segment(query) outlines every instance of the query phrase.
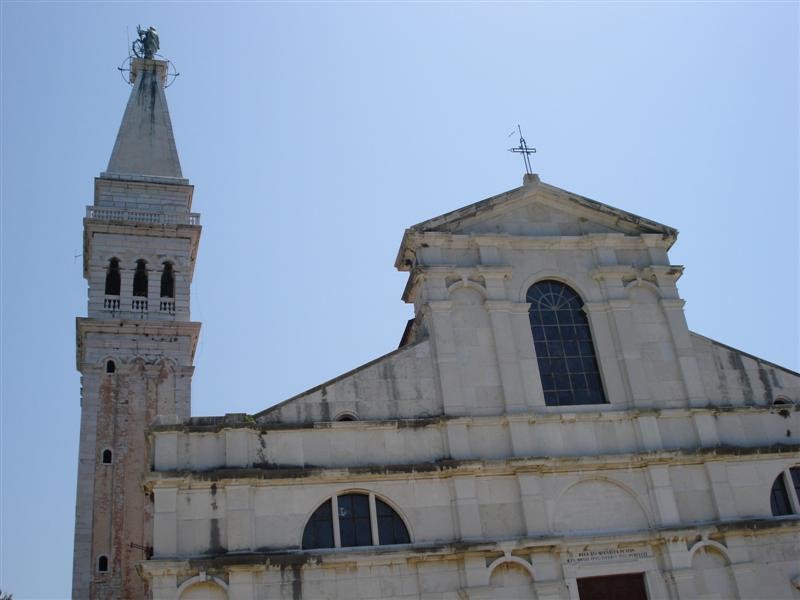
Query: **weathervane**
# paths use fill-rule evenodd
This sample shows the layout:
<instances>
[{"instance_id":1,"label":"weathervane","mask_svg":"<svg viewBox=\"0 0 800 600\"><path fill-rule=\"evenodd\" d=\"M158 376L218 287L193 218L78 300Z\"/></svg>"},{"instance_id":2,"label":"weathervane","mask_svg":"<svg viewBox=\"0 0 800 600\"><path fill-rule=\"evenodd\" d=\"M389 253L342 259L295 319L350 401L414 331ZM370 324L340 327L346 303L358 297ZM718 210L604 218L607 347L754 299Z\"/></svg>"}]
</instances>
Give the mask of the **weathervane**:
<instances>
[{"instance_id":1,"label":"weathervane","mask_svg":"<svg viewBox=\"0 0 800 600\"><path fill-rule=\"evenodd\" d=\"M532 171L530 155L536 153L536 148L529 148L522 134L520 125L518 123L518 131L520 135L519 147L510 148L509 151L515 153L522 154L526 170L526 174L532 175ZM513 135L514 132L508 136Z\"/></svg>"}]
</instances>

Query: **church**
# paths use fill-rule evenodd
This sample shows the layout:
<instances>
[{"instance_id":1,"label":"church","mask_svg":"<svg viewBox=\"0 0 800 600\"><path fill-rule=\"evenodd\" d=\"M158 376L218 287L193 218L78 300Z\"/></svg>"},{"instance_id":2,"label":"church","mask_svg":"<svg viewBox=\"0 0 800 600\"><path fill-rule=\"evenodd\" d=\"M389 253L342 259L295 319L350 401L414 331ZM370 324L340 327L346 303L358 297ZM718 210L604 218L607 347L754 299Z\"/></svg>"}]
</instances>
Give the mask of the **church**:
<instances>
[{"instance_id":1,"label":"church","mask_svg":"<svg viewBox=\"0 0 800 600\"><path fill-rule=\"evenodd\" d=\"M190 319L190 288L201 234L200 215L192 212L193 187L182 172L164 90L168 62L145 56L131 62L132 90L106 170L95 179L94 198L84 218L83 272L88 284L88 316L76 318L76 363L81 376L81 416L72 592L74 599L150 598L159 600L380 599L462 600L535 598L540 600L800 598L800 374L689 331L677 285L683 269L668 259L677 229L547 184L528 173L520 186L409 227L402 233L394 267L409 275L401 298L415 310L396 350L255 414L191 415L191 384L201 324Z\"/></svg>"}]
</instances>

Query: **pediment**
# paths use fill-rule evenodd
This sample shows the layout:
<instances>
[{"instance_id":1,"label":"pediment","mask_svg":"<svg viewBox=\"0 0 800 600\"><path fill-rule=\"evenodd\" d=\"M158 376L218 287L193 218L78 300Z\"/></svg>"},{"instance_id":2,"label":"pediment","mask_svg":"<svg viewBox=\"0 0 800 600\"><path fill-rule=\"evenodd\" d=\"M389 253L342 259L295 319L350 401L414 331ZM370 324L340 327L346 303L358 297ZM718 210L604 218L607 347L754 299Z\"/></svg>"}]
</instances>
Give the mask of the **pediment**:
<instances>
[{"instance_id":1,"label":"pediment","mask_svg":"<svg viewBox=\"0 0 800 600\"><path fill-rule=\"evenodd\" d=\"M535 181L500 195L489 198L412 226L410 231L421 232L432 231L463 234L504 234L522 236L572 236L601 233L621 233L629 235L650 234L654 233L675 236L678 232L673 228L550 185Z\"/></svg>"}]
</instances>

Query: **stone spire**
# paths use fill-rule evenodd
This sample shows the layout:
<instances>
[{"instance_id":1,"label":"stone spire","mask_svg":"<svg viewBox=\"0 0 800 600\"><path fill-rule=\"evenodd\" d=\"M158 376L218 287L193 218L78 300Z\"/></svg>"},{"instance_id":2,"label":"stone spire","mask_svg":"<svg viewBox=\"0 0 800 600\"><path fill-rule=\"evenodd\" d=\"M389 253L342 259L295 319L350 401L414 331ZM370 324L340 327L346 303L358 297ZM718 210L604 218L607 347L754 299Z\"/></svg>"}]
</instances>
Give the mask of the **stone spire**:
<instances>
[{"instance_id":1,"label":"stone spire","mask_svg":"<svg viewBox=\"0 0 800 600\"><path fill-rule=\"evenodd\" d=\"M152 177L182 179L182 174L164 90L168 66L167 61L139 58L132 60L130 76L133 87L106 171L100 177L121 178L130 178Z\"/></svg>"}]
</instances>

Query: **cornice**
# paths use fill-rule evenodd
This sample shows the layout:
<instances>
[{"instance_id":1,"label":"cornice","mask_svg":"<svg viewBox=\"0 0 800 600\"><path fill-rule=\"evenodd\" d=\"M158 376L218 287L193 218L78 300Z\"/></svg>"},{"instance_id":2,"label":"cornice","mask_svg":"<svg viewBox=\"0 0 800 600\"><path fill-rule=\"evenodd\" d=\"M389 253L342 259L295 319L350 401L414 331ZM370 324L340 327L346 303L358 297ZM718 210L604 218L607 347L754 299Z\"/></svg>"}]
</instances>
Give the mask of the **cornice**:
<instances>
[{"instance_id":1,"label":"cornice","mask_svg":"<svg viewBox=\"0 0 800 600\"><path fill-rule=\"evenodd\" d=\"M144 485L150 489L163 486L162 481L169 487L192 488L210 486L219 483L246 483L267 482L271 485L297 485L298 480L332 483L348 483L374 480L377 476L382 480L419 480L492 475L496 476L534 474L548 474L643 469L653 466L695 465L726 460L748 461L781 458L787 455L796 456L800 448L798 444L786 445L776 444L771 446L753 447L722 446L675 451L657 451L608 455L555 457L547 456L484 460L473 459L457 460L449 459L424 463L343 467L284 467L280 466L221 468L199 471L186 470L151 472L145 476Z\"/></svg>"},{"instance_id":2,"label":"cornice","mask_svg":"<svg viewBox=\"0 0 800 600\"><path fill-rule=\"evenodd\" d=\"M80 370L84 361L85 338L88 333L94 333L115 335L186 336L191 337L191 356L193 360L202 323L189 321L105 320L83 317L76 317L76 361L77 369Z\"/></svg>"}]
</instances>

